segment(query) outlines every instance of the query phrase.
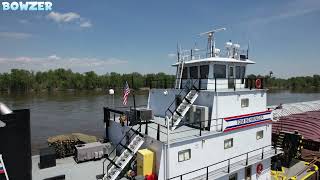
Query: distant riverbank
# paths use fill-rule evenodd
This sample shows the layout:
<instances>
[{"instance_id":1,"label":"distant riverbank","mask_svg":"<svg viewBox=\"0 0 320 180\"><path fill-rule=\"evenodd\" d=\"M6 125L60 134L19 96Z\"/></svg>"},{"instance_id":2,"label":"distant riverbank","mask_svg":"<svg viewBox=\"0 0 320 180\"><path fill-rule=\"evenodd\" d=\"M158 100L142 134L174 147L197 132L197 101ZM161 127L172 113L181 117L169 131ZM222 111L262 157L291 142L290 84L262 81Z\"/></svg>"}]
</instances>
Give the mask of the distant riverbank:
<instances>
[{"instance_id":1,"label":"distant riverbank","mask_svg":"<svg viewBox=\"0 0 320 180\"><path fill-rule=\"evenodd\" d=\"M31 110L31 126L32 150L33 154L38 153L38 148L46 146L46 139L51 136L75 132L85 133L102 137L104 136L103 111L103 107L108 106L123 106L122 101L121 92L113 96L104 91L61 91L53 92L31 93L0 93L0 101L3 102L13 109L18 109L27 108ZM302 93L286 91L269 91L267 98L267 105L277 105L281 103L289 103L306 101L319 100L320 98L320 93ZM147 91L136 91L136 105L147 105L148 95ZM128 106L133 106L132 96L130 96Z\"/></svg>"}]
</instances>

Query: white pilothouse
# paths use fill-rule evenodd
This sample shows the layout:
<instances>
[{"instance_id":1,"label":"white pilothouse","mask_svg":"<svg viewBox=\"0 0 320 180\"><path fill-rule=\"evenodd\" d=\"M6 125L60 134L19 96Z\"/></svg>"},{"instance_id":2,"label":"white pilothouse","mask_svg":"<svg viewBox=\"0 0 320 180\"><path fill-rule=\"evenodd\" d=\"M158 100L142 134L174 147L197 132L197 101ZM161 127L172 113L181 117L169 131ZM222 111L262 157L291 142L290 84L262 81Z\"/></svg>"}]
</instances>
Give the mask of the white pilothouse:
<instances>
[{"instance_id":1,"label":"white pilothouse","mask_svg":"<svg viewBox=\"0 0 320 180\"><path fill-rule=\"evenodd\" d=\"M138 115L139 119L137 122L124 122L110 119L110 112L117 113L117 111L106 108L105 113L108 139L115 144L121 144L116 148L120 158L107 158L112 164L104 171L103 180L116 179L129 161L139 149L151 151L154 157L151 164L147 164L147 157L143 155L144 160L138 160L138 175L147 175L154 174L160 179L271 179L271 158L280 152L271 146L272 120L272 111L268 109L266 103L267 91L264 87L263 79L250 79L245 77L247 65L255 63L248 59L248 51L240 50L240 45L227 42L223 52L215 47L214 34L226 28L205 32L201 35L208 35L208 43L207 48L204 52L198 49L193 49L189 51L179 50L177 54L178 60L173 66L177 68L175 87L169 90L162 82L162 88L151 88L149 93L148 110L152 110L152 118L144 118ZM149 168L144 166L153 166L148 172L143 170ZM131 139L135 140L137 145L132 145ZM155 85L151 81L150 86Z\"/></svg>"}]
</instances>

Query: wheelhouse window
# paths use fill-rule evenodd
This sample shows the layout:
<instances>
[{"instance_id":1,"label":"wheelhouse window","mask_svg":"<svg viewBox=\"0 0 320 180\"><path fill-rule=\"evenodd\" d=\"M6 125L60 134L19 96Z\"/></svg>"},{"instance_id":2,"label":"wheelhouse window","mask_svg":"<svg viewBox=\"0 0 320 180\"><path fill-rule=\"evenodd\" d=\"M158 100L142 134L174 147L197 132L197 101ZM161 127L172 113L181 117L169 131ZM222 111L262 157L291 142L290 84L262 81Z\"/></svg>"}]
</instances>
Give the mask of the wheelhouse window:
<instances>
[{"instance_id":1,"label":"wheelhouse window","mask_svg":"<svg viewBox=\"0 0 320 180\"><path fill-rule=\"evenodd\" d=\"M245 77L245 66L236 66L236 79L241 79Z\"/></svg>"},{"instance_id":2,"label":"wheelhouse window","mask_svg":"<svg viewBox=\"0 0 320 180\"><path fill-rule=\"evenodd\" d=\"M217 78L226 78L226 65L215 64L214 67L214 77Z\"/></svg>"},{"instance_id":3,"label":"wheelhouse window","mask_svg":"<svg viewBox=\"0 0 320 180\"><path fill-rule=\"evenodd\" d=\"M188 69L186 66L184 69L183 67L182 79L187 79L188 77ZM180 76L180 75L179 74L179 76Z\"/></svg>"},{"instance_id":4,"label":"wheelhouse window","mask_svg":"<svg viewBox=\"0 0 320 180\"><path fill-rule=\"evenodd\" d=\"M228 139L224 140L224 149L228 149L233 147L233 138Z\"/></svg>"},{"instance_id":5,"label":"wheelhouse window","mask_svg":"<svg viewBox=\"0 0 320 180\"><path fill-rule=\"evenodd\" d=\"M241 106L242 108L250 106L249 105L249 99L247 98L243 98L245 99L241 99Z\"/></svg>"},{"instance_id":6,"label":"wheelhouse window","mask_svg":"<svg viewBox=\"0 0 320 180\"><path fill-rule=\"evenodd\" d=\"M244 66L240 66L240 78L244 78L245 76L246 67Z\"/></svg>"},{"instance_id":7,"label":"wheelhouse window","mask_svg":"<svg viewBox=\"0 0 320 180\"><path fill-rule=\"evenodd\" d=\"M203 79L208 79L209 73L209 65L203 65L201 66L200 67L200 78Z\"/></svg>"},{"instance_id":8,"label":"wheelhouse window","mask_svg":"<svg viewBox=\"0 0 320 180\"><path fill-rule=\"evenodd\" d=\"M235 67L231 66L229 68L229 77L233 78L234 76L234 68Z\"/></svg>"},{"instance_id":9,"label":"wheelhouse window","mask_svg":"<svg viewBox=\"0 0 320 180\"><path fill-rule=\"evenodd\" d=\"M191 79L198 79L198 66L194 66L189 68L190 76Z\"/></svg>"},{"instance_id":10,"label":"wheelhouse window","mask_svg":"<svg viewBox=\"0 0 320 180\"><path fill-rule=\"evenodd\" d=\"M259 131L256 133L256 139L258 140L263 138L263 130Z\"/></svg>"},{"instance_id":11,"label":"wheelhouse window","mask_svg":"<svg viewBox=\"0 0 320 180\"><path fill-rule=\"evenodd\" d=\"M178 161L181 162L186 161L190 159L191 159L191 149L186 149L188 150L179 151L178 154Z\"/></svg>"},{"instance_id":12,"label":"wheelhouse window","mask_svg":"<svg viewBox=\"0 0 320 180\"><path fill-rule=\"evenodd\" d=\"M240 79L241 77L241 75L240 66L236 66L236 79Z\"/></svg>"}]
</instances>

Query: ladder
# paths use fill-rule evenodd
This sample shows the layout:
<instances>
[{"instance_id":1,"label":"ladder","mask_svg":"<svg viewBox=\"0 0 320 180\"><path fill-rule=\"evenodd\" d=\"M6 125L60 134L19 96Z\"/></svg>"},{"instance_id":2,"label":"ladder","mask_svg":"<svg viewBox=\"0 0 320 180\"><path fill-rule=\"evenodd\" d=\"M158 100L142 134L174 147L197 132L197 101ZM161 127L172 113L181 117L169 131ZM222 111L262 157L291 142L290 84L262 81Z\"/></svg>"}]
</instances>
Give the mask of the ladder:
<instances>
[{"instance_id":1,"label":"ladder","mask_svg":"<svg viewBox=\"0 0 320 180\"><path fill-rule=\"evenodd\" d=\"M199 94L199 90L194 85L196 81L191 85L191 89L189 89L188 84L187 84L185 88L180 91L179 96L183 91L187 90L187 92L182 101L174 111L171 110L173 105L174 105L175 99L168 108L165 113L166 115L167 122L170 123L171 130L175 130L178 126L179 124L185 116L186 114L197 98Z\"/></svg>"},{"instance_id":2,"label":"ladder","mask_svg":"<svg viewBox=\"0 0 320 180\"><path fill-rule=\"evenodd\" d=\"M136 133L132 135L134 136L131 142L127 146L122 144L120 140L120 143L118 144L124 148L124 150L119 157L115 159L111 159L108 157L105 158L109 160L111 167L112 168L108 168L107 173L103 176L102 180L114 180L119 176L122 171L130 161L135 155L144 142L144 140L143 136L139 133L134 131ZM129 132L131 129L128 131Z\"/></svg>"},{"instance_id":3,"label":"ladder","mask_svg":"<svg viewBox=\"0 0 320 180\"><path fill-rule=\"evenodd\" d=\"M178 89L180 88L182 79L183 72L184 66L185 61L182 59L179 63L177 70L176 77L176 83L175 88Z\"/></svg>"},{"instance_id":4,"label":"ladder","mask_svg":"<svg viewBox=\"0 0 320 180\"><path fill-rule=\"evenodd\" d=\"M2 154L0 154L0 172L0 176L3 176L1 174L4 174L6 180L9 180L8 174L7 173L6 168L4 164L3 157L2 159Z\"/></svg>"}]
</instances>

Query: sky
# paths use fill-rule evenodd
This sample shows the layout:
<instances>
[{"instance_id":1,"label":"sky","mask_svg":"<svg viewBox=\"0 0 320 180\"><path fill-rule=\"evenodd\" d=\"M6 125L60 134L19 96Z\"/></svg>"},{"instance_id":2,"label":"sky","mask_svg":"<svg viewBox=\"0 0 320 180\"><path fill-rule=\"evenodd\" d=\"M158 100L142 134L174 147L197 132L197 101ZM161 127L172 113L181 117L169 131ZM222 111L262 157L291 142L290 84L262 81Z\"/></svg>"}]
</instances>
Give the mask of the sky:
<instances>
[{"instance_id":1,"label":"sky","mask_svg":"<svg viewBox=\"0 0 320 180\"><path fill-rule=\"evenodd\" d=\"M111 72L128 73L132 72L149 73L163 72L172 74L176 71L171 66L176 60L175 55L177 43L186 49L193 48L196 43L198 48L206 48L206 39L198 34L216 28L224 27L228 30L216 34L218 48L223 49L225 42L231 40L246 48L250 44L250 58L257 63L248 67L248 73L252 73L265 75L272 71L276 77L286 78L294 76L302 76L320 74L320 59L318 53L320 49L320 0L270 0L266 1L248 0L239 1L229 0L220 1L210 0L193 1L189 0L180 1L176 0L140 0L136 1L124 0L76 0L52 0L53 6L51 11L6 11L0 10L0 73L9 71L13 68L21 68L36 71L42 71L59 68L68 68L78 72L94 71L99 74Z\"/></svg>"}]
</instances>

